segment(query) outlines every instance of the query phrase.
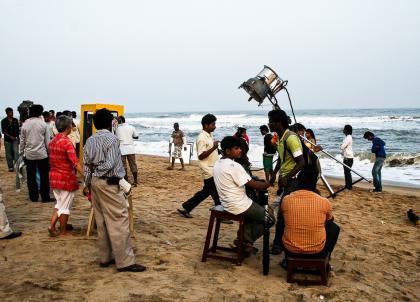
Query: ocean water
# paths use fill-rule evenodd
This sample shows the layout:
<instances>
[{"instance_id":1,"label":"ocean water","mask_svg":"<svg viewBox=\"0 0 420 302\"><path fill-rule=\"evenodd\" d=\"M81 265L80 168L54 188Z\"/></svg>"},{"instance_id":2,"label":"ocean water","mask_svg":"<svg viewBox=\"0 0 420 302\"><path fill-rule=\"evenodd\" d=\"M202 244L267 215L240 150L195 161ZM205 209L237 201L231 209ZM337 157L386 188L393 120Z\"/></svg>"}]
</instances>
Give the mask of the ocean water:
<instances>
[{"instance_id":1,"label":"ocean water","mask_svg":"<svg viewBox=\"0 0 420 302\"><path fill-rule=\"evenodd\" d=\"M316 135L317 143L323 146L326 151L341 161L340 146L344 137L342 130L345 124L350 124L353 128L353 149L355 153L353 168L370 180L374 156L370 151L372 143L362 138L364 133L369 130L386 142L387 159L382 172L382 178L384 182L399 185L420 187L420 108L418 109L368 109L358 110L354 109L344 110L296 110L295 113L297 121L312 129ZM201 117L208 112L176 112L174 113L126 113L127 122L135 127L139 133L139 139L136 143L137 152L141 154L168 156L168 141L173 128L173 123L178 122L186 135L188 142L194 142L196 137L201 131ZM217 128L214 133L215 139L221 139L225 136L234 134L238 125L247 128L247 133L250 138L250 146L249 157L255 169L262 166L263 138L259 131L259 126L268 122L267 114L269 110L268 108L257 107L255 111L228 111L212 112L217 118ZM343 166L319 152L323 173L327 176L343 177ZM197 159L195 147L192 159Z\"/></svg>"}]
</instances>

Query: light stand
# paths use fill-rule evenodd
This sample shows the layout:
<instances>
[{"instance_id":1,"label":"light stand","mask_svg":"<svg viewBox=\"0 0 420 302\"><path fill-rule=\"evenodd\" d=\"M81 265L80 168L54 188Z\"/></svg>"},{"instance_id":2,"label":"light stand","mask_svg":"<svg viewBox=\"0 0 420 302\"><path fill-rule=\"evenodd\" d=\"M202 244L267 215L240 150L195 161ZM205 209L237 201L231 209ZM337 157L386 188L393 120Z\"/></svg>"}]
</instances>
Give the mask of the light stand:
<instances>
[{"instance_id":1,"label":"light stand","mask_svg":"<svg viewBox=\"0 0 420 302\"><path fill-rule=\"evenodd\" d=\"M250 95L249 102L253 99L258 102L259 107L264 101L267 98L273 106L273 109L281 109L275 96L280 90L285 90L287 94L295 123L297 122L294 112L290 95L286 87L288 80L282 80L273 69L265 65L264 66L263 70L254 77L249 79L238 87L243 89ZM351 184L355 184L363 180L371 183L371 181L367 179L344 163L338 160L334 156L323 150L320 151L354 173L362 177ZM321 173L320 177L330 194L328 197L335 198L337 194L345 190L345 187L342 188L335 192ZM309 142L311 145L316 146L304 137L300 136L305 142Z\"/></svg>"}]
</instances>

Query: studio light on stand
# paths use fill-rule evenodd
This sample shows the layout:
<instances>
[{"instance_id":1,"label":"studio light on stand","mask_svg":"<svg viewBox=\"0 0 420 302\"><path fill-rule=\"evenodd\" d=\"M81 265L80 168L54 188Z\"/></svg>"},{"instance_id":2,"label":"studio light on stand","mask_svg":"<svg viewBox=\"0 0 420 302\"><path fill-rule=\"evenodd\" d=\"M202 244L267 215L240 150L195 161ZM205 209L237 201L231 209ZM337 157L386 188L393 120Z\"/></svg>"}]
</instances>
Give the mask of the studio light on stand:
<instances>
[{"instance_id":1,"label":"studio light on stand","mask_svg":"<svg viewBox=\"0 0 420 302\"><path fill-rule=\"evenodd\" d=\"M274 70L266 65L264 67L255 77L249 79L241 84L238 89L242 88L250 95L249 102L253 99L258 102L258 106L261 106L265 99L268 99L273 106L273 109L280 109L276 96L277 93L283 90L287 93L292 113L295 123L297 122L296 120L290 95L286 87L288 80L282 80ZM352 183L353 185L360 181L364 180L370 183L372 182L359 173L324 150L319 150L327 156L345 167L360 177L360 178ZM343 191L345 187L335 192L321 173L320 177L327 189L330 193L330 197L334 198L338 193ZM302 140L314 146L316 145L308 140L304 136L300 136Z\"/></svg>"},{"instance_id":2,"label":"studio light on stand","mask_svg":"<svg viewBox=\"0 0 420 302\"><path fill-rule=\"evenodd\" d=\"M291 108L293 116L296 121L292 104L289 93L286 87L289 81L281 79L278 75L273 69L266 65L264 67L255 77L249 79L245 82L240 85L239 88L243 88L250 96L249 101L253 99L259 104L259 106L263 103L265 99L268 99L273 106L273 109L280 109L277 98L276 99L276 94L282 90L285 90L287 94Z\"/></svg>"}]
</instances>

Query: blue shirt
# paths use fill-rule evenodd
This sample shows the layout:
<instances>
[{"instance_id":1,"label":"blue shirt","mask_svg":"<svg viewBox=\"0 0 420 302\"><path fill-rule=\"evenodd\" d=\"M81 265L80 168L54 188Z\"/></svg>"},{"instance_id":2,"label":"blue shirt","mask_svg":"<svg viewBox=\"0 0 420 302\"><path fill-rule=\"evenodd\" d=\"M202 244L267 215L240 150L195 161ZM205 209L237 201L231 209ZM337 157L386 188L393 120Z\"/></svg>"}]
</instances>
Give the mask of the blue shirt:
<instances>
[{"instance_id":1,"label":"blue shirt","mask_svg":"<svg viewBox=\"0 0 420 302\"><path fill-rule=\"evenodd\" d=\"M384 149L385 143L385 142L378 137L375 136L372 141L372 147L371 152L374 153L375 153L376 157L385 158L386 156L385 147Z\"/></svg>"}]
</instances>

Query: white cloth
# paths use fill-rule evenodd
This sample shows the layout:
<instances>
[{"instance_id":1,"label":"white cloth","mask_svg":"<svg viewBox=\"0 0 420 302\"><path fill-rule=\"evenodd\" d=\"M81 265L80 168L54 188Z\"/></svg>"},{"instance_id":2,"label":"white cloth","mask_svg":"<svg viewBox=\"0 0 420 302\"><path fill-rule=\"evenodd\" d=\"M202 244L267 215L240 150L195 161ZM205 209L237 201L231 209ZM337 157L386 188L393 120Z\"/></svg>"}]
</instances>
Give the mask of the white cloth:
<instances>
[{"instance_id":1,"label":"white cloth","mask_svg":"<svg viewBox=\"0 0 420 302\"><path fill-rule=\"evenodd\" d=\"M213 177L213 168L215 163L219 158L217 149L215 149L209 156L204 159L199 160L199 166L201 173L202 179L208 179ZM204 152L212 148L214 144L214 140L212 134L207 132L203 130L198 136L196 142L197 154L198 156Z\"/></svg>"},{"instance_id":2,"label":"white cloth","mask_svg":"<svg viewBox=\"0 0 420 302\"><path fill-rule=\"evenodd\" d=\"M251 177L249 176L241 165L231 159L225 158L217 161L214 166L213 174L214 180L220 199L221 203L226 211L236 215L244 212L252 205L252 200L246 195L245 188L245 184L251 180Z\"/></svg>"},{"instance_id":3,"label":"white cloth","mask_svg":"<svg viewBox=\"0 0 420 302\"><path fill-rule=\"evenodd\" d=\"M57 209L58 218L61 214L70 215L70 209L72 205L74 197L74 191L68 191L57 189L53 189L53 193L55 198L56 198L57 202L55 206L55 209Z\"/></svg>"},{"instance_id":4,"label":"white cloth","mask_svg":"<svg viewBox=\"0 0 420 302\"><path fill-rule=\"evenodd\" d=\"M56 124L52 121L50 121L46 123L47 125L50 137L50 141L55 135L53 131L53 129L55 125Z\"/></svg>"},{"instance_id":5,"label":"white cloth","mask_svg":"<svg viewBox=\"0 0 420 302\"><path fill-rule=\"evenodd\" d=\"M120 144L121 155L129 155L134 154L136 153L135 149L134 138L138 138L138 134L135 128L128 124L124 123L120 125L119 125L117 129L116 130L116 136L118 137Z\"/></svg>"},{"instance_id":6,"label":"white cloth","mask_svg":"<svg viewBox=\"0 0 420 302\"><path fill-rule=\"evenodd\" d=\"M13 233L13 231L10 226L9 223L5 210L5 206L4 206L2 194L1 189L0 190L0 238L4 238L12 233Z\"/></svg>"},{"instance_id":7,"label":"white cloth","mask_svg":"<svg viewBox=\"0 0 420 302\"><path fill-rule=\"evenodd\" d=\"M75 141L76 145L78 143L80 143L80 128L79 126L80 122L76 119L73 118L72 120L76 127L75 132L76 139Z\"/></svg>"},{"instance_id":8,"label":"white cloth","mask_svg":"<svg viewBox=\"0 0 420 302\"><path fill-rule=\"evenodd\" d=\"M344 158L354 158L354 155L352 147L352 136L350 135L346 135L341 146L342 154Z\"/></svg>"}]
</instances>

